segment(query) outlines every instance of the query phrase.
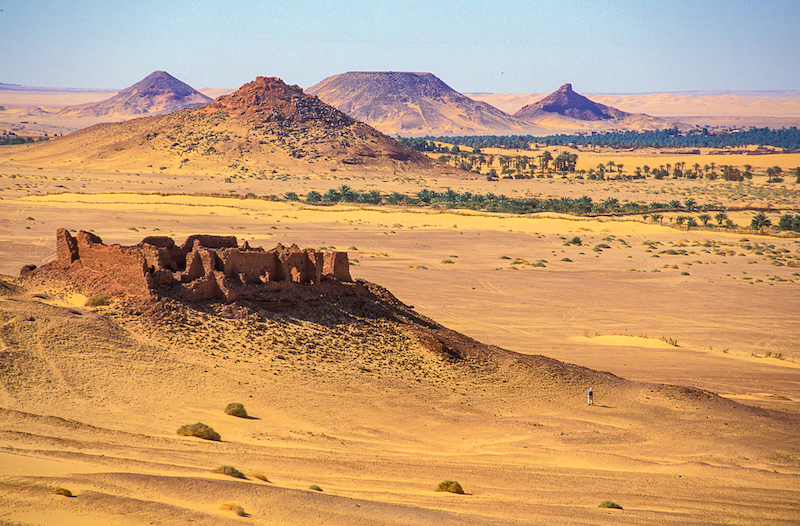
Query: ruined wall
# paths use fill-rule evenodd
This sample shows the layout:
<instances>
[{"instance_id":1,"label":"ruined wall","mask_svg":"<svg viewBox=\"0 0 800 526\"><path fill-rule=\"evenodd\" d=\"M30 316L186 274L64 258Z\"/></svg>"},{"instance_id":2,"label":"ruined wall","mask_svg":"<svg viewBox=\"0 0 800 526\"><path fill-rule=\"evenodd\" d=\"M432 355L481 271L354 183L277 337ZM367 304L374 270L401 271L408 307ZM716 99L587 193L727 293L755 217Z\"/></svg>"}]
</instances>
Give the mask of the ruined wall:
<instances>
[{"instance_id":1,"label":"ruined wall","mask_svg":"<svg viewBox=\"0 0 800 526\"><path fill-rule=\"evenodd\" d=\"M74 238L65 228L57 231L57 266L64 269L76 264L104 274L115 281L131 295L158 295L158 289L165 287L176 289L181 297L190 301L213 299L232 301L240 297L256 298L260 292L276 291L280 284L319 284L328 279L351 282L347 254L342 252L320 253L312 249L300 249L296 244L289 247L279 244L268 252L259 247L253 249L245 242L239 247L235 236L192 235L179 248L169 236L151 236L134 246L104 245L98 236L81 230Z\"/></svg>"},{"instance_id":2,"label":"ruined wall","mask_svg":"<svg viewBox=\"0 0 800 526\"><path fill-rule=\"evenodd\" d=\"M79 260L83 266L110 276L131 295L148 295L152 287L150 275L143 252L136 247L125 247L118 245L105 246L99 237L93 234L81 231L74 237L65 229L60 229L57 233L57 261L59 266L66 267Z\"/></svg>"}]
</instances>

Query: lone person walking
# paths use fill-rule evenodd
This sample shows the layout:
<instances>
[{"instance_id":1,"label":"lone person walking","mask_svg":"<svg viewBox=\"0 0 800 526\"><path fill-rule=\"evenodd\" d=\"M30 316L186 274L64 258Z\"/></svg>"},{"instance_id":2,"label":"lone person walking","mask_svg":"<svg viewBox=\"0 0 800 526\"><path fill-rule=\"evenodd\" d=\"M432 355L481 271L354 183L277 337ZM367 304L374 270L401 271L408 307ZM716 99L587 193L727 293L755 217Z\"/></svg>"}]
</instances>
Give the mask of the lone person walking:
<instances>
[{"instance_id":1,"label":"lone person walking","mask_svg":"<svg viewBox=\"0 0 800 526\"><path fill-rule=\"evenodd\" d=\"M588 403L589 405L593 405L593 389L590 387L588 391Z\"/></svg>"}]
</instances>

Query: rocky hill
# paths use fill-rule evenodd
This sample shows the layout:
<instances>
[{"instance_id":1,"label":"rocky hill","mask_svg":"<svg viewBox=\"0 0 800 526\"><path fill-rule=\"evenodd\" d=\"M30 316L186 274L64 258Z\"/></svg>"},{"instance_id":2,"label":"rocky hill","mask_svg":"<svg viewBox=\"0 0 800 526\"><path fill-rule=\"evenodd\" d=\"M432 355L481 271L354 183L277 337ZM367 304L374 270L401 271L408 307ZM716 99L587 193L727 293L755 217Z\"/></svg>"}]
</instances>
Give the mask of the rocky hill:
<instances>
[{"instance_id":1,"label":"rocky hill","mask_svg":"<svg viewBox=\"0 0 800 526\"><path fill-rule=\"evenodd\" d=\"M177 79L164 71L155 71L139 82L123 90L108 99L99 102L65 107L58 115L62 116L85 117L95 117L106 116L123 117L164 114L187 108L191 108L210 103L212 99L204 95L187 84Z\"/></svg>"},{"instance_id":2,"label":"rocky hill","mask_svg":"<svg viewBox=\"0 0 800 526\"><path fill-rule=\"evenodd\" d=\"M472 134L534 132L536 127L515 118L486 103L473 100L454 90L432 73L394 72L350 72L329 77L306 90L354 118L369 124L382 132L402 135L445 134Z\"/></svg>"},{"instance_id":3,"label":"rocky hill","mask_svg":"<svg viewBox=\"0 0 800 526\"><path fill-rule=\"evenodd\" d=\"M515 117L528 120L533 120L544 115L553 113L585 121L594 121L626 118L630 114L611 107L596 103L585 97L573 91L571 84L567 83L563 85L557 90L541 100L533 104L527 105L514 114Z\"/></svg>"},{"instance_id":4,"label":"rocky hill","mask_svg":"<svg viewBox=\"0 0 800 526\"><path fill-rule=\"evenodd\" d=\"M261 174L272 172L316 172L360 167L372 170L449 170L421 154L413 151L367 125L306 94L298 86L289 86L277 78L258 77L235 92L204 106L182 110L165 115L146 117L118 123L100 124L58 139L8 151L15 161L47 161L55 164L80 165L82 169L157 170L211 170L222 173Z\"/></svg>"},{"instance_id":5,"label":"rocky hill","mask_svg":"<svg viewBox=\"0 0 800 526\"><path fill-rule=\"evenodd\" d=\"M549 129L593 129L600 130L613 128L618 129L661 129L676 126L675 122L642 114L629 113L616 108L595 102L573 91L572 84L566 83L554 92L535 103L526 105L514 114L515 118Z\"/></svg>"}]
</instances>

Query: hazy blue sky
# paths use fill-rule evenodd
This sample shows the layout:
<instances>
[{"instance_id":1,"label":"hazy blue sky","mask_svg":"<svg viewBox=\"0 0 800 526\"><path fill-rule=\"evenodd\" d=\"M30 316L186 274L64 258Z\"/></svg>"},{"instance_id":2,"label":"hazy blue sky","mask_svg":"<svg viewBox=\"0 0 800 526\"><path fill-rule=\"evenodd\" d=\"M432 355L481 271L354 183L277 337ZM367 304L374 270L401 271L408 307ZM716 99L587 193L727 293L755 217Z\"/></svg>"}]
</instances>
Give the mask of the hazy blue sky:
<instances>
[{"instance_id":1,"label":"hazy blue sky","mask_svg":"<svg viewBox=\"0 0 800 526\"><path fill-rule=\"evenodd\" d=\"M548 0L440 1L327 0L233 1L0 0L0 82L38 86L122 89L156 70L164 70L195 87L235 88L259 76L277 76L306 88L333 74L349 71L431 71L457 91L510 93L551 92L567 81L582 93L624 93L724 89L767 90L800 89L800 0L727 1L723 0L595 1Z\"/></svg>"}]
</instances>

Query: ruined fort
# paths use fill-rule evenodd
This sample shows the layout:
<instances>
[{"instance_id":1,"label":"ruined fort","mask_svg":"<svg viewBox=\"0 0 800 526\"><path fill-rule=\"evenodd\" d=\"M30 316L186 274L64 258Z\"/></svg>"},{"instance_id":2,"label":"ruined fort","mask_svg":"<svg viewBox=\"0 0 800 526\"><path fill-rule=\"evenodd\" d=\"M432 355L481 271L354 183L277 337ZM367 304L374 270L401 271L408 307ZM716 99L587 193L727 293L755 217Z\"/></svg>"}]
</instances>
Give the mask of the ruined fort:
<instances>
[{"instance_id":1,"label":"ruined fort","mask_svg":"<svg viewBox=\"0 0 800 526\"><path fill-rule=\"evenodd\" d=\"M148 236L135 246L105 245L98 235L80 230L74 238L67 229L57 230L57 259L39 269L29 267L23 268L22 277L43 273L60 273L80 277L85 283L102 282L107 290L112 284L113 291L135 296L157 296L168 294L186 301L218 300L230 302L240 299L266 299L296 288L300 285L313 288L327 281L351 282L348 257L345 252L319 252L312 249L300 249L296 244L289 247L279 244L271 250L250 247L246 241L238 244L235 236L191 235L178 247L170 236Z\"/></svg>"}]
</instances>

